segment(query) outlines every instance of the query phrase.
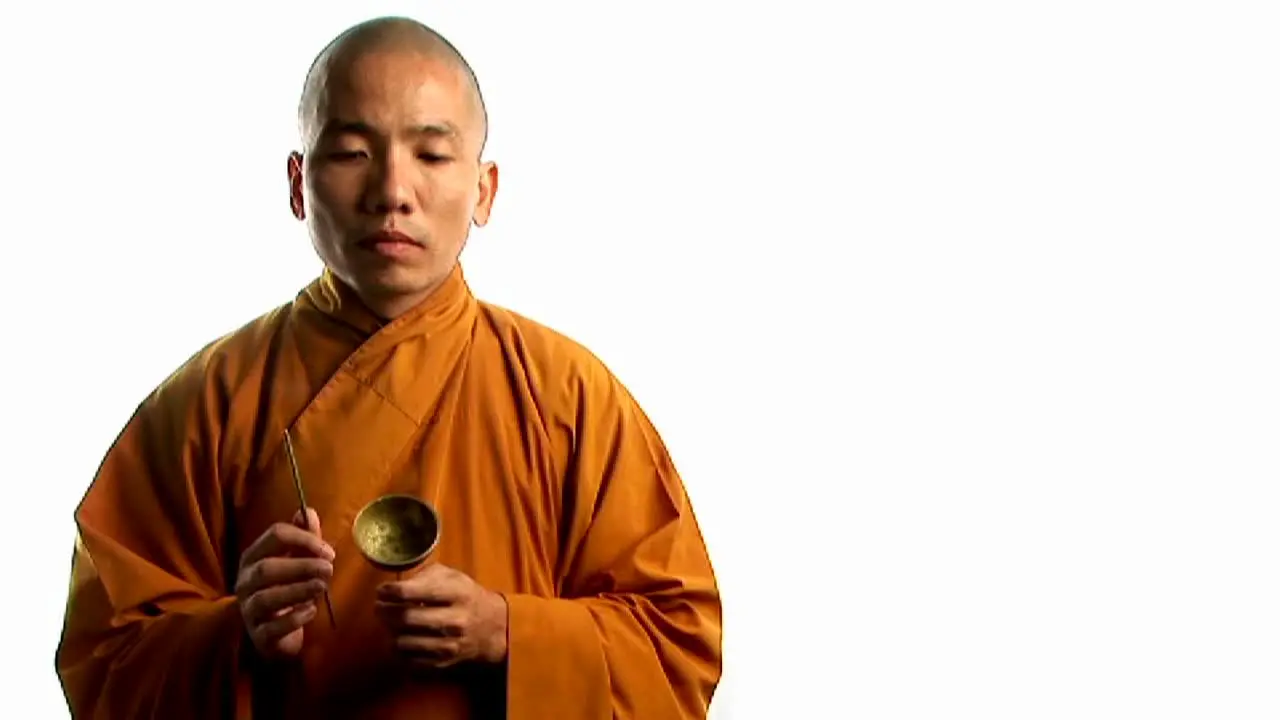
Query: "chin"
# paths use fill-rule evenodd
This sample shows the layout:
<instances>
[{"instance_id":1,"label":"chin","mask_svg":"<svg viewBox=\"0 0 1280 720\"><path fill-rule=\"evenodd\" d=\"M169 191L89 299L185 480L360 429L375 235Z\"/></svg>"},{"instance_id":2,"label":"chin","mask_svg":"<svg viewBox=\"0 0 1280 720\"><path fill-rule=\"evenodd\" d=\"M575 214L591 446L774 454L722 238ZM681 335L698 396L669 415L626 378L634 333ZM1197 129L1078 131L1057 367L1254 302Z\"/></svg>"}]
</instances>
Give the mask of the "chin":
<instances>
[{"instance_id":1,"label":"chin","mask_svg":"<svg viewBox=\"0 0 1280 720\"><path fill-rule=\"evenodd\" d=\"M429 288L438 281L438 274L415 268L413 269L393 266L370 272L357 273L360 285L368 291L386 296L418 294Z\"/></svg>"}]
</instances>

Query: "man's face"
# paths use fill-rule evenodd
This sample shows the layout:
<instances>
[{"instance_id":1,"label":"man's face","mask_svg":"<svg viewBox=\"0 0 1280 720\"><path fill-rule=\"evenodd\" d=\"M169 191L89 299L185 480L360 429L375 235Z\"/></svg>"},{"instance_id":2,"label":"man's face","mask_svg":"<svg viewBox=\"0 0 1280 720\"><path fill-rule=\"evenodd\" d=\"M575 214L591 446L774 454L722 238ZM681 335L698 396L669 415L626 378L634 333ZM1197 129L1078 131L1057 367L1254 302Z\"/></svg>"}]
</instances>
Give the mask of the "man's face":
<instances>
[{"instance_id":1,"label":"man's face","mask_svg":"<svg viewBox=\"0 0 1280 720\"><path fill-rule=\"evenodd\" d=\"M351 61L334 63L317 88L311 112L303 118L305 156L290 157L291 206L295 215L307 222L315 249L326 265L380 314L394 316L423 300L451 272L467 240L471 223L486 224L496 186L497 170L492 164L481 164L478 157L482 136L479 112L463 73L449 61L412 52L390 51L365 53Z\"/></svg>"}]
</instances>

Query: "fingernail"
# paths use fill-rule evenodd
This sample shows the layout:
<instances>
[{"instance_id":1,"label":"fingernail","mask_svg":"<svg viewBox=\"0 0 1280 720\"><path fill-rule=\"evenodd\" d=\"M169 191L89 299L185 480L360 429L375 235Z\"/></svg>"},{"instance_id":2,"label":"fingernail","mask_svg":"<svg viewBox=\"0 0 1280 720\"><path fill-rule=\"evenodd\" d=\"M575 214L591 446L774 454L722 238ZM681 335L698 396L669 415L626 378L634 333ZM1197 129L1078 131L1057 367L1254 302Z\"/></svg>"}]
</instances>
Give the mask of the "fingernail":
<instances>
[{"instance_id":1,"label":"fingernail","mask_svg":"<svg viewBox=\"0 0 1280 720\"><path fill-rule=\"evenodd\" d=\"M326 544L323 547L324 552L328 560L332 561L336 557L336 553L330 545Z\"/></svg>"}]
</instances>

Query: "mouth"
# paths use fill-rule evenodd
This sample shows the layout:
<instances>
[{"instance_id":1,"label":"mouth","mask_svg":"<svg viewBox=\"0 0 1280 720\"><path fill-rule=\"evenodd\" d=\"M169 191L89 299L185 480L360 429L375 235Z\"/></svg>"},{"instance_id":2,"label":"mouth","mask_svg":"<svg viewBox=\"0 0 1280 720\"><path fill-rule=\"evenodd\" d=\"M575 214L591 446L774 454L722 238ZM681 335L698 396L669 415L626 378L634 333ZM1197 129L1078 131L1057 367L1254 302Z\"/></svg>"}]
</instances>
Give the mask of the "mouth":
<instances>
[{"instance_id":1,"label":"mouth","mask_svg":"<svg viewBox=\"0 0 1280 720\"><path fill-rule=\"evenodd\" d=\"M384 230L372 234L361 240L358 244L367 249L372 249L382 246L394 246L399 245L422 248L423 244L411 237L398 231L392 230Z\"/></svg>"},{"instance_id":2,"label":"mouth","mask_svg":"<svg viewBox=\"0 0 1280 720\"><path fill-rule=\"evenodd\" d=\"M370 235L361 240L357 245L362 249L385 262L399 263L419 261L425 250L424 244L405 234L394 230L383 230Z\"/></svg>"}]
</instances>

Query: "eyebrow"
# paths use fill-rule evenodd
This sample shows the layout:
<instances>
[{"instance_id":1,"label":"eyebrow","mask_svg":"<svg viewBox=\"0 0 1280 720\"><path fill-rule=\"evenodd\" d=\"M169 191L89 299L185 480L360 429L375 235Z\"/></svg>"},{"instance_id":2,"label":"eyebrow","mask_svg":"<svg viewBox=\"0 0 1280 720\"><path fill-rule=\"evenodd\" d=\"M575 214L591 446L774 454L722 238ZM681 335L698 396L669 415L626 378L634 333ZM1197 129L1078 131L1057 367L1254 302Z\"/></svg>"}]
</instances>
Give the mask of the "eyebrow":
<instances>
[{"instance_id":1,"label":"eyebrow","mask_svg":"<svg viewBox=\"0 0 1280 720\"><path fill-rule=\"evenodd\" d=\"M356 121L331 120L323 124L319 137L328 138L339 135L354 134L369 137L383 134L365 122ZM456 125L448 121L444 121L437 123L431 123L415 126L409 129L410 134L444 138L457 137L461 134Z\"/></svg>"}]
</instances>

